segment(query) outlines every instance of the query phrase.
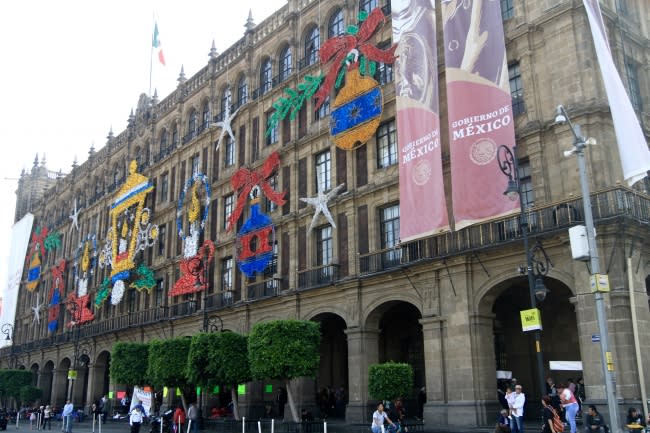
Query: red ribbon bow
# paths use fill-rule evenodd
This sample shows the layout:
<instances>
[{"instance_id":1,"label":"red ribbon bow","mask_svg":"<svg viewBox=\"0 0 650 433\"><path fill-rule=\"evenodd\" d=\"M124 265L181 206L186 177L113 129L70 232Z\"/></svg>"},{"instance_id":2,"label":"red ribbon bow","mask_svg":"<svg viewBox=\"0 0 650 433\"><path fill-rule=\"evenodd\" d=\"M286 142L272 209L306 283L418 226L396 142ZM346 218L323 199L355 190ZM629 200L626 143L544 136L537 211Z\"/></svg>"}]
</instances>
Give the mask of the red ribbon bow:
<instances>
[{"instance_id":1,"label":"red ribbon bow","mask_svg":"<svg viewBox=\"0 0 650 433\"><path fill-rule=\"evenodd\" d=\"M29 262L29 261L36 251L36 246L39 245L40 247L39 251L42 259L45 251L44 242L48 234L48 227L43 227L40 231L36 231L32 232L31 237L32 244L26 261Z\"/></svg>"},{"instance_id":2,"label":"red ribbon bow","mask_svg":"<svg viewBox=\"0 0 650 433\"><path fill-rule=\"evenodd\" d=\"M227 232L236 224L242 212L248 196L252 189L256 186L260 186L268 199L280 206L286 203L284 196L286 192L276 192L267 180L273 173L280 164L279 153L273 152L258 170L250 170L246 168L241 168L235 173L231 179L231 183L233 190L238 191L238 198L236 207L228 220Z\"/></svg>"},{"instance_id":3,"label":"red ribbon bow","mask_svg":"<svg viewBox=\"0 0 650 433\"><path fill-rule=\"evenodd\" d=\"M383 50L366 42L377 29L379 25L384 23L385 19L381 8L374 8L366 19L361 25L356 35L343 35L328 39L323 45L319 52L320 59L322 63L326 63L334 57L333 63L323 83L314 96L316 102L314 110L317 111L327 98L330 93L345 59L352 50L357 49L370 60L385 63L393 63L396 58L393 52L397 49L397 44L393 44L390 48ZM358 67L358 60L348 66L348 70Z\"/></svg>"}]
</instances>

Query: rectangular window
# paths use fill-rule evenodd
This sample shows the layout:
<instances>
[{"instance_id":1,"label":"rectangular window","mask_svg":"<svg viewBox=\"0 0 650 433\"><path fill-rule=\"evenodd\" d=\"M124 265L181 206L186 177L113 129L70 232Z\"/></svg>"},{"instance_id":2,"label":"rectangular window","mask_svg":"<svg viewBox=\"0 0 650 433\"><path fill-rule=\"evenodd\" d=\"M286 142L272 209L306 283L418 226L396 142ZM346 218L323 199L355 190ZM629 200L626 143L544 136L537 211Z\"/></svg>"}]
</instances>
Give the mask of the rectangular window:
<instances>
[{"instance_id":1,"label":"rectangular window","mask_svg":"<svg viewBox=\"0 0 650 433\"><path fill-rule=\"evenodd\" d=\"M158 279L157 282L155 289L155 306L158 307L163 306L164 300L164 280L162 279Z\"/></svg>"},{"instance_id":2,"label":"rectangular window","mask_svg":"<svg viewBox=\"0 0 650 433\"><path fill-rule=\"evenodd\" d=\"M223 293L223 297L224 303L232 303L232 295L234 287L233 284L233 257L227 257L222 260L221 265L221 273L220 277L221 281L221 289Z\"/></svg>"},{"instance_id":3,"label":"rectangular window","mask_svg":"<svg viewBox=\"0 0 650 433\"><path fill-rule=\"evenodd\" d=\"M394 77L392 64L386 64L381 62L377 62L376 71L373 77L381 84L379 85L384 85L393 81ZM384 49L388 49L391 45L391 40L385 41L379 44L377 48Z\"/></svg>"},{"instance_id":4,"label":"rectangular window","mask_svg":"<svg viewBox=\"0 0 650 433\"><path fill-rule=\"evenodd\" d=\"M523 92L522 79L521 77L519 63L514 63L509 66L509 77L510 89L512 100L513 115L515 116L521 114L525 112L525 106L523 96Z\"/></svg>"},{"instance_id":5,"label":"rectangular window","mask_svg":"<svg viewBox=\"0 0 650 433\"><path fill-rule=\"evenodd\" d=\"M514 15L514 10L513 1L511 0L501 0L501 8L502 20L507 20L513 17Z\"/></svg>"},{"instance_id":6,"label":"rectangular window","mask_svg":"<svg viewBox=\"0 0 650 433\"><path fill-rule=\"evenodd\" d=\"M192 166L192 175L194 175L200 172L201 159L199 154L198 156L198 154L193 157L192 158L191 162Z\"/></svg>"},{"instance_id":7,"label":"rectangular window","mask_svg":"<svg viewBox=\"0 0 650 433\"><path fill-rule=\"evenodd\" d=\"M318 120L325 119L330 113L330 101L329 96L328 96L320 107L316 113L314 121Z\"/></svg>"},{"instance_id":8,"label":"rectangular window","mask_svg":"<svg viewBox=\"0 0 650 433\"><path fill-rule=\"evenodd\" d=\"M317 230L317 243L316 245L317 249L316 253L317 263L318 266L325 266L331 264L333 260L333 246L332 227L328 225Z\"/></svg>"},{"instance_id":9,"label":"rectangular window","mask_svg":"<svg viewBox=\"0 0 650 433\"><path fill-rule=\"evenodd\" d=\"M265 199L264 199L266 206L265 206L267 213L271 213L272 212L277 208L277 204L271 200L269 200L265 195ZM268 177L268 182L271 187L275 190L277 190L278 178L277 172L276 174L275 172L269 179Z\"/></svg>"},{"instance_id":10,"label":"rectangular window","mask_svg":"<svg viewBox=\"0 0 650 433\"><path fill-rule=\"evenodd\" d=\"M158 256L166 256L166 248L165 250L166 242L166 226L167 225L163 224L159 226L158 247Z\"/></svg>"},{"instance_id":11,"label":"rectangular window","mask_svg":"<svg viewBox=\"0 0 650 433\"><path fill-rule=\"evenodd\" d=\"M234 210L234 196L235 195L231 194L224 198L224 222L223 226L225 230L226 229L228 225L228 221Z\"/></svg>"},{"instance_id":12,"label":"rectangular window","mask_svg":"<svg viewBox=\"0 0 650 433\"><path fill-rule=\"evenodd\" d=\"M376 133L378 168L385 168L397 164L397 154L396 121L393 119L380 125Z\"/></svg>"},{"instance_id":13,"label":"rectangular window","mask_svg":"<svg viewBox=\"0 0 650 433\"><path fill-rule=\"evenodd\" d=\"M225 135L224 164L225 167L232 167L235 163L235 143L229 135Z\"/></svg>"},{"instance_id":14,"label":"rectangular window","mask_svg":"<svg viewBox=\"0 0 650 433\"><path fill-rule=\"evenodd\" d=\"M393 266L400 263L401 258L401 249L395 249L398 245L399 241L400 219L399 221L399 204L395 204L381 209L380 212L381 249L386 250L382 255L382 265L385 267Z\"/></svg>"},{"instance_id":15,"label":"rectangular window","mask_svg":"<svg viewBox=\"0 0 650 433\"><path fill-rule=\"evenodd\" d=\"M316 190L325 192L331 188L331 158L330 151L328 150L317 155L315 160L316 184Z\"/></svg>"},{"instance_id":16,"label":"rectangular window","mask_svg":"<svg viewBox=\"0 0 650 433\"><path fill-rule=\"evenodd\" d=\"M534 206L535 198L532 184L531 171L530 164L528 160L518 161L518 173L520 185L521 193L521 197L522 204L525 209Z\"/></svg>"},{"instance_id":17,"label":"rectangular window","mask_svg":"<svg viewBox=\"0 0 650 433\"><path fill-rule=\"evenodd\" d=\"M161 176L160 193L160 200L158 200L162 203L167 201L168 199L169 187L169 175L170 174L166 173Z\"/></svg>"},{"instance_id":18,"label":"rectangular window","mask_svg":"<svg viewBox=\"0 0 650 433\"><path fill-rule=\"evenodd\" d=\"M642 102L639 82L638 73L638 67L632 59L626 57L625 62L625 66L628 85L628 91L631 103L635 111L640 112L642 111Z\"/></svg>"}]
</instances>

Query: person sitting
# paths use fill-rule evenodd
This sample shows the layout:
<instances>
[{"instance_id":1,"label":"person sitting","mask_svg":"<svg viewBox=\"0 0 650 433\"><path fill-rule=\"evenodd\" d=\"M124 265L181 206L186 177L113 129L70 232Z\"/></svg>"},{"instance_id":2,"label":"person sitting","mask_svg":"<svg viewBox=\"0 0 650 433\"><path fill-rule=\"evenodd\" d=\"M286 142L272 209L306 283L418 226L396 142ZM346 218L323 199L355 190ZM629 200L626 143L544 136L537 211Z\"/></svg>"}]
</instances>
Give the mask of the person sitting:
<instances>
[{"instance_id":1,"label":"person sitting","mask_svg":"<svg viewBox=\"0 0 650 433\"><path fill-rule=\"evenodd\" d=\"M494 433L511 433L511 420L508 415L509 410L505 409L501 409L495 428Z\"/></svg>"},{"instance_id":2,"label":"person sitting","mask_svg":"<svg viewBox=\"0 0 650 433\"><path fill-rule=\"evenodd\" d=\"M585 429L585 433L607 433L608 429L604 422L602 415L598 411L594 405L590 405L586 414L584 422Z\"/></svg>"},{"instance_id":3,"label":"person sitting","mask_svg":"<svg viewBox=\"0 0 650 433\"><path fill-rule=\"evenodd\" d=\"M634 432L638 433L643 431L646 425L645 421L642 415L641 416L635 407L629 407L626 423L626 426L630 432Z\"/></svg>"}]
</instances>

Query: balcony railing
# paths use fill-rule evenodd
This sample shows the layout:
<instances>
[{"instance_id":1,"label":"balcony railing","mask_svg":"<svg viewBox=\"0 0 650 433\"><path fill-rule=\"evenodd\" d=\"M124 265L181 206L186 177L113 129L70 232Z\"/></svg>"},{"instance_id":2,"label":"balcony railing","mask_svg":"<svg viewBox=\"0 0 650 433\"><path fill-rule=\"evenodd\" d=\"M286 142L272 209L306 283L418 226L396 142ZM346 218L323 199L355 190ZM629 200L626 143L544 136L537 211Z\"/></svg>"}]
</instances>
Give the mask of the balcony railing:
<instances>
[{"instance_id":1,"label":"balcony railing","mask_svg":"<svg viewBox=\"0 0 650 433\"><path fill-rule=\"evenodd\" d=\"M425 260L434 260L461 254L471 251L485 249L506 243L520 240L522 236L519 212L509 217L474 225L454 232L446 232L439 235L401 244L397 247L360 256L359 270L361 275L379 272ZM646 223L650 221L650 197L625 189L613 189L592 194L592 209L596 223L604 223L614 218L623 217ZM526 210L530 235L535 236L566 230L574 225L583 223L582 198Z\"/></svg>"},{"instance_id":2,"label":"balcony railing","mask_svg":"<svg viewBox=\"0 0 650 433\"><path fill-rule=\"evenodd\" d=\"M282 284L283 280L279 278L272 278L261 282L248 285L247 299L250 300L262 299L265 298L278 295L282 288Z\"/></svg>"},{"instance_id":3,"label":"balcony railing","mask_svg":"<svg viewBox=\"0 0 650 433\"><path fill-rule=\"evenodd\" d=\"M511 216L471 226L455 232L448 232L410 242L403 243L395 247L359 256L359 277L425 261L431 261L496 247L504 244L521 241L522 237L519 212ZM54 335L0 350L0 357L24 353L55 345L74 341L78 332L79 338L91 338L108 333L194 315L201 310L201 301L191 300L168 306L159 306L91 322L71 331L65 330ZM620 187L591 194L594 222L600 226L628 220L644 226L650 225L650 196ZM542 236L564 231L577 224L583 223L582 200L577 198L540 207L531 208L526 211L531 236ZM339 267L336 263L297 272L297 290L307 290L333 284L339 279ZM277 295L283 290L286 279L271 279L247 286L248 299L252 300ZM204 307L208 312L241 303L241 291L226 291L206 295Z\"/></svg>"},{"instance_id":4,"label":"balcony railing","mask_svg":"<svg viewBox=\"0 0 650 433\"><path fill-rule=\"evenodd\" d=\"M330 264L298 272L298 290L303 290L332 284L338 280L339 268L339 264Z\"/></svg>"}]
</instances>

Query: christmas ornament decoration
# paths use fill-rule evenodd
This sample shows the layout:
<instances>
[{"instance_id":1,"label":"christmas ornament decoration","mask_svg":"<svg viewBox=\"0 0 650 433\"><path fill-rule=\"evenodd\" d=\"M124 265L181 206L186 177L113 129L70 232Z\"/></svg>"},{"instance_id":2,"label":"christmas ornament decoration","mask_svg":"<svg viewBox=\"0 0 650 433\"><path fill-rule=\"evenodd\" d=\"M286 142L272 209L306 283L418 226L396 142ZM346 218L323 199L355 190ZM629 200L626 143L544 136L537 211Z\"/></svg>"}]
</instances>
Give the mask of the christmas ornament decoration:
<instances>
[{"instance_id":1,"label":"christmas ornament decoration","mask_svg":"<svg viewBox=\"0 0 650 433\"><path fill-rule=\"evenodd\" d=\"M89 278L93 275L97 260L97 249L96 238L94 234L89 234L80 242L76 251L73 266L73 275L77 293L78 296L83 296L87 294L88 284Z\"/></svg>"},{"instance_id":2,"label":"christmas ornament decoration","mask_svg":"<svg viewBox=\"0 0 650 433\"><path fill-rule=\"evenodd\" d=\"M281 97L272 104L274 110L267 123L266 137L270 135L272 130L278 126L280 122L285 119L289 114L289 120L294 120L296 116L306 100L310 99L318 89L324 77L323 75L315 76L306 75L303 82L299 84L295 90L289 87L285 88L284 91L289 97Z\"/></svg>"},{"instance_id":3,"label":"christmas ornament decoration","mask_svg":"<svg viewBox=\"0 0 650 433\"><path fill-rule=\"evenodd\" d=\"M248 277L254 276L256 272L262 273L271 261L273 257L273 249L275 230L270 217L262 212L260 208L260 188L256 184L250 192L251 204L251 212L250 216L244 223L237 236L236 243L238 253L237 256L237 261L241 271Z\"/></svg>"},{"instance_id":4,"label":"christmas ornament decoration","mask_svg":"<svg viewBox=\"0 0 650 433\"><path fill-rule=\"evenodd\" d=\"M106 299L107 299L111 292L111 285L109 277L105 277L99 289L95 298L95 306L100 307Z\"/></svg>"},{"instance_id":5,"label":"christmas ornament decoration","mask_svg":"<svg viewBox=\"0 0 650 433\"><path fill-rule=\"evenodd\" d=\"M48 323L48 328L49 332L55 332L58 327L58 320L60 309L61 298L64 291L64 286L65 282L63 276L66 264L65 260L61 260L58 265L51 268L52 280L52 285L49 296Z\"/></svg>"},{"instance_id":6,"label":"christmas ornament decoration","mask_svg":"<svg viewBox=\"0 0 650 433\"><path fill-rule=\"evenodd\" d=\"M307 232L311 232L317 221L319 215L323 214L329 223L333 228L337 228L328 207L328 202L337 195L340 190L346 185L344 184L340 184L326 193L319 190L317 196L309 198L300 198L300 200L313 207L315 211Z\"/></svg>"},{"instance_id":7,"label":"christmas ornament decoration","mask_svg":"<svg viewBox=\"0 0 650 433\"><path fill-rule=\"evenodd\" d=\"M39 228L41 227L35 229L31 236L32 244L27 256L28 268L26 286L29 291L34 291L37 287L40 281L42 260L43 260L45 252L58 248L60 245L60 236L57 232L49 233L47 227Z\"/></svg>"},{"instance_id":8,"label":"christmas ornament decoration","mask_svg":"<svg viewBox=\"0 0 650 433\"><path fill-rule=\"evenodd\" d=\"M216 150L220 147L221 142L226 133L227 133L234 143L235 137L231 125L234 118L238 112L241 107L237 108L232 114L231 111L231 107L230 103L231 99L231 93L229 88L227 88L225 98L224 96L225 103L223 115L223 120L217 122L212 125L214 127L221 128L221 132L217 141Z\"/></svg>"},{"instance_id":9,"label":"christmas ornament decoration","mask_svg":"<svg viewBox=\"0 0 650 433\"><path fill-rule=\"evenodd\" d=\"M71 318L66 325L69 328L94 320L94 314L89 307L89 296L91 295L78 296L71 292L66 299L66 309L70 314Z\"/></svg>"},{"instance_id":10,"label":"christmas ornament decoration","mask_svg":"<svg viewBox=\"0 0 650 433\"><path fill-rule=\"evenodd\" d=\"M372 62L393 63L395 59L394 53L398 44L393 44L390 48L383 50L368 42L385 19L381 8L375 8L368 14L364 11L359 13L360 26L349 26L345 34L331 38L324 43L319 52L320 61L324 64L333 61L323 83L315 95L315 110L319 109L326 100L335 84L340 85L345 69L350 70L356 69L361 64L365 71L371 75L375 67Z\"/></svg>"},{"instance_id":11,"label":"christmas ornament decoration","mask_svg":"<svg viewBox=\"0 0 650 433\"><path fill-rule=\"evenodd\" d=\"M111 225L107 233L106 243L100 252L99 263L100 267L112 267L110 276L113 286L111 290L111 303L116 306L122 299L125 287L124 281L130 277L132 269L136 266L135 261L136 253L152 246L158 236L158 226L150 222L150 210L144 207L147 194L153 190L153 186L147 177L137 173L137 163L134 159L129 166L129 175L124 184L117 194L110 211Z\"/></svg>"},{"instance_id":12,"label":"christmas ornament decoration","mask_svg":"<svg viewBox=\"0 0 650 433\"><path fill-rule=\"evenodd\" d=\"M69 216L69 218L72 222L70 226L69 231L71 231L74 227L79 232L78 219L80 211L77 207L77 200L75 197L74 204L74 209L72 212Z\"/></svg>"},{"instance_id":13,"label":"christmas ornament decoration","mask_svg":"<svg viewBox=\"0 0 650 433\"><path fill-rule=\"evenodd\" d=\"M208 215L211 198L210 183L208 177L201 173L197 173L186 182L179 199L177 210L177 217L176 221L179 235L183 243L183 258L180 264L181 275L168 295L173 296L197 292L207 288L206 274L208 265L213 259L215 247L212 241L207 238L199 249L199 239L204 230ZM186 235L183 227L185 215L189 231ZM184 202L189 190L190 192L188 203Z\"/></svg>"},{"instance_id":14,"label":"christmas ornament decoration","mask_svg":"<svg viewBox=\"0 0 650 433\"><path fill-rule=\"evenodd\" d=\"M346 150L351 150L366 143L375 133L380 124L383 107L383 100L380 86L373 78L361 76L358 69L354 69L346 75L346 84L339 92L332 106L330 121L330 134L335 145Z\"/></svg>"},{"instance_id":15,"label":"christmas ornament decoration","mask_svg":"<svg viewBox=\"0 0 650 433\"><path fill-rule=\"evenodd\" d=\"M267 198L279 206L284 205L286 201L284 198L285 192L276 192L270 184L268 180L278 168L280 163L279 155L277 152L273 152L258 170L250 170L246 168L239 169L231 178L231 185L234 191L238 192L238 199L234 210L228 220L227 231L231 230L238 220L242 212L248 197L253 188L257 186L263 191Z\"/></svg>"}]
</instances>

